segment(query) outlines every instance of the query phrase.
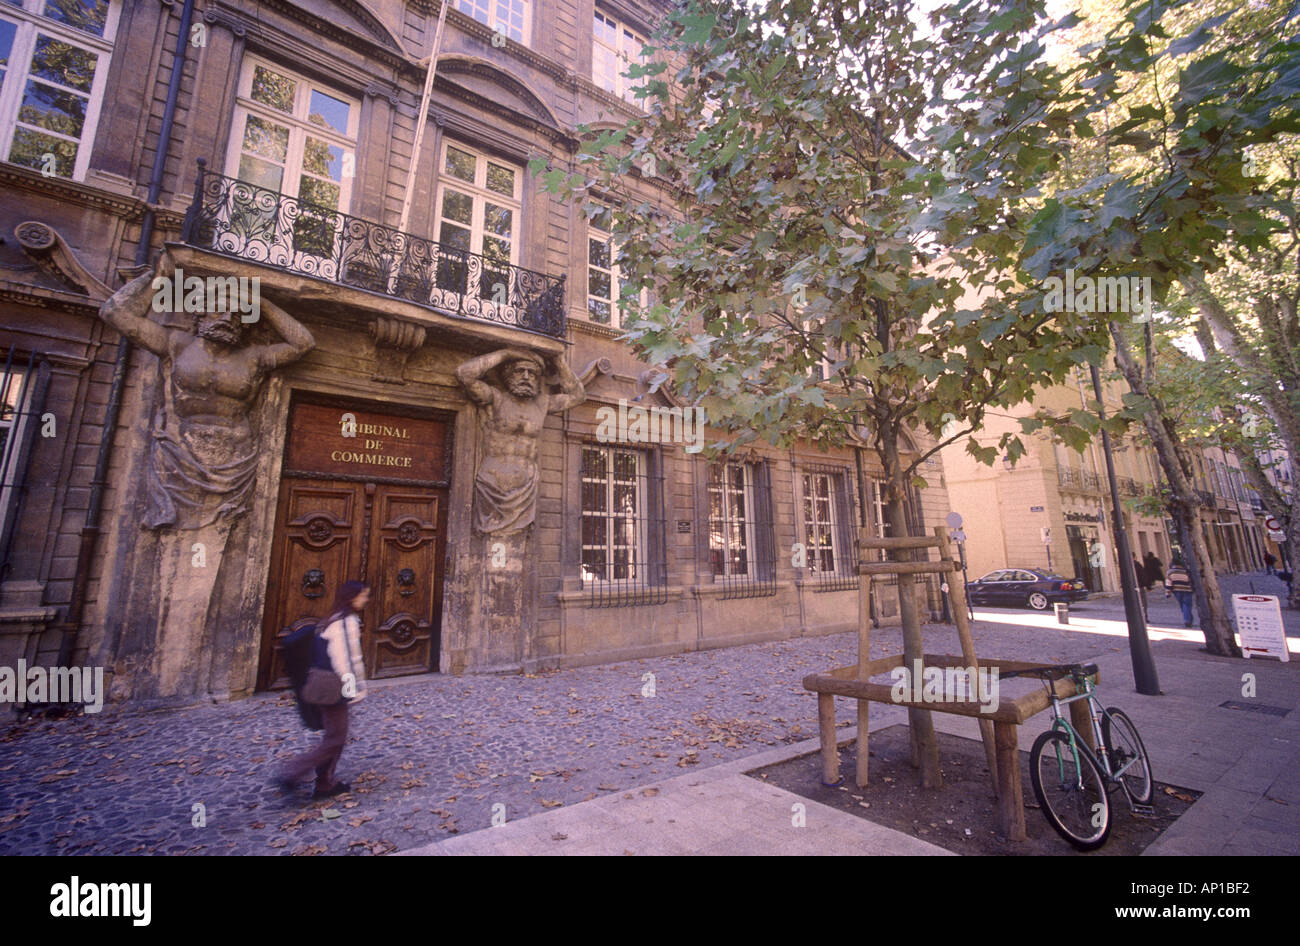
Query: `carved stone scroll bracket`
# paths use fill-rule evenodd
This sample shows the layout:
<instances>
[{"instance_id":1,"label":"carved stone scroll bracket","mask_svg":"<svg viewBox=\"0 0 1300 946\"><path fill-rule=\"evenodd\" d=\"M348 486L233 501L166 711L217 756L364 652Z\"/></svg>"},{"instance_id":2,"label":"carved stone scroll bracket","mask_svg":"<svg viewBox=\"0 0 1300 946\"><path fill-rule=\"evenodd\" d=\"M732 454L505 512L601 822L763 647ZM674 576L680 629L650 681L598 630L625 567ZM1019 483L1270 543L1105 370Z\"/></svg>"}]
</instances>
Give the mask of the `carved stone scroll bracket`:
<instances>
[{"instance_id":1,"label":"carved stone scroll bracket","mask_svg":"<svg viewBox=\"0 0 1300 946\"><path fill-rule=\"evenodd\" d=\"M86 269L60 235L51 225L38 221L25 221L16 226L14 232L17 240L29 257L33 259L41 269L78 292L86 294L93 303L102 303L112 295L111 288L94 276Z\"/></svg>"},{"instance_id":2,"label":"carved stone scroll bracket","mask_svg":"<svg viewBox=\"0 0 1300 946\"><path fill-rule=\"evenodd\" d=\"M589 387L598 375L611 375L613 371L609 358L598 358L589 363L577 376L585 388Z\"/></svg>"},{"instance_id":3,"label":"carved stone scroll bracket","mask_svg":"<svg viewBox=\"0 0 1300 946\"><path fill-rule=\"evenodd\" d=\"M377 316L368 329L375 342L376 368L372 379L383 383L398 384L408 383L404 373L410 356L423 345L427 334L425 327L401 320L385 316Z\"/></svg>"}]
</instances>

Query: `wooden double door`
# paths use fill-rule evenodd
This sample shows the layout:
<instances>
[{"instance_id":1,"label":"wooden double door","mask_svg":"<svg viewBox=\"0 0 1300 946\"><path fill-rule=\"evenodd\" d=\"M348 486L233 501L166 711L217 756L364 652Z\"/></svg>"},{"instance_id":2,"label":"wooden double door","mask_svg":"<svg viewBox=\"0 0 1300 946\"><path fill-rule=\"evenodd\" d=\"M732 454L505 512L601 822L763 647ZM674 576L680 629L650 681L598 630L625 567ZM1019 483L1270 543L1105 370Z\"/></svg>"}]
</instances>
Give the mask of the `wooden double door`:
<instances>
[{"instance_id":1,"label":"wooden double door","mask_svg":"<svg viewBox=\"0 0 1300 946\"><path fill-rule=\"evenodd\" d=\"M443 577L446 551L447 488L419 483L368 480L354 475L343 478L288 469L281 479L264 615L258 687L265 690L289 686L277 643L288 632L327 617L339 587L346 580L361 580L371 587L371 598L362 615L362 645L367 678L373 679L438 670ZM312 436L312 427L299 427L301 435ZM286 464L292 463L295 452L291 444Z\"/></svg>"}]
</instances>

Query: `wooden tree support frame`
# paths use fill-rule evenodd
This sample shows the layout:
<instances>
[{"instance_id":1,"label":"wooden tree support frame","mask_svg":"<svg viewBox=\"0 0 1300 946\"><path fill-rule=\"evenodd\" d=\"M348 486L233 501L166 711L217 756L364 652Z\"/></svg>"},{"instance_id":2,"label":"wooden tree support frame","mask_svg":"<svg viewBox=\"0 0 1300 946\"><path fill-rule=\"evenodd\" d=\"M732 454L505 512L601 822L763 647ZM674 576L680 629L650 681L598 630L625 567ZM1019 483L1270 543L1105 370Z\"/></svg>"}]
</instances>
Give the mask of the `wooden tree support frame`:
<instances>
[{"instance_id":1,"label":"wooden tree support frame","mask_svg":"<svg viewBox=\"0 0 1300 946\"><path fill-rule=\"evenodd\" d=\"M902 653L870 660L870 600L872 576L884 574L953 574L960 569L953 559L946 527L935 527L934 536L878 538L861 529L859 549L939 549L940 560L931 562L869 562L859 566L859 621L858 664L804 677L803 687L818 694L818 712L824 783L835 784L840 778L834 707L835 695L857 700L856 785L864 788L868 783L868 740L869 706L872 701L913 708L978 718L995 793L998 799L1001 834L1011 840L1026 841L1023 794L1018 748L1018 725L1052 705L1045 686L1009 700L1002 697L996 710L986 712L977 700L934 703L894 700L894 687L870 679L905 665ZM949 596L961 646L962 656L924 654L921 667L964 667L979 673L962 582L949 581ZM1091 724L1085 702L1069 704L1075 729L1091 743ZM999 659L984 667L999 674L1051 665ZM1052 683L1057 697L1064 698L1076 694L1073 681L1065 679Z\"/></svg>"}]
</instances>

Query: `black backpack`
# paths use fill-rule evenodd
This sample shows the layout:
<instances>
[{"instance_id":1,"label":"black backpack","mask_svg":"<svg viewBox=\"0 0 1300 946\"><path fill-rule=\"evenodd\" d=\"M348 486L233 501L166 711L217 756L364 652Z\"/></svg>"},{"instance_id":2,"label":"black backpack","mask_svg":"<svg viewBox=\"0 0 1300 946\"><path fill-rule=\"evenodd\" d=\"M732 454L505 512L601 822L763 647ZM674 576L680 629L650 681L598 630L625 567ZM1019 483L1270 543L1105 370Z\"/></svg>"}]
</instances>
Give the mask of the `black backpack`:
<instances>
[{"instance_id":1,"label":"black backpack","mask_svg":"<svg viewBox=\"0 0 1300 946\"><path fill-rule=\"evenodd\" d=\"M331 668L327 643L317 632L317 626L309 623L290 632L281 639L281 651L285 670L295 694L301 719L308 730L319 731L324 729L320 707L302 700L301 691L311 667Z\"/></svg>"}]
</instances>

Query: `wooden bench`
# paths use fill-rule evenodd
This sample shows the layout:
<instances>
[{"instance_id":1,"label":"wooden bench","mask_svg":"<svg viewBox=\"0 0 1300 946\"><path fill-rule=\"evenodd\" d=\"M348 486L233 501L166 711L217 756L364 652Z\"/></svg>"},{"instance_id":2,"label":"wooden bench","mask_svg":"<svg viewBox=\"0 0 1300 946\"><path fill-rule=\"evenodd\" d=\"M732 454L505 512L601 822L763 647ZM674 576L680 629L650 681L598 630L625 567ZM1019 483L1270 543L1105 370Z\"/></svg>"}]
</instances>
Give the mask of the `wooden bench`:
<instances>
[{"instance_id":1,"label":"wooden bench","mask_svg":"<svg viewBox=\"0 0 1300 946\"><path fill-rule=\"evenodd\" d=\"M1045 685L1011 699L1000 698L996 710L987 713L978 701L923 702L895 700L892 685L870 680L904 665L903 655L898 654L869 661L863 670L858 664L804 677L803 687L818 694L818 712L824 784L836 784L841 777L835 725L834 696L840 696L858 700L857 767L857 786L867 786L868 750L868 710L870 701L971 717L992 723L996 755L990 765L999 807L999 825L1002 836L1015 841L1027 840L1018 741L1018 726L1052 705ZM1069 704L1072 725L1092 747L1092 728L1086 701ZM1000 673L1050 665L1010 660L984 661L983 668ZM970 667L966 657L924 654L923 667ZM1076 695L1075 683L1067 678L1052 682L1058 699ZM920 688L920 681L912 681L913 688Z\"/></svg>"}]
</instances>

